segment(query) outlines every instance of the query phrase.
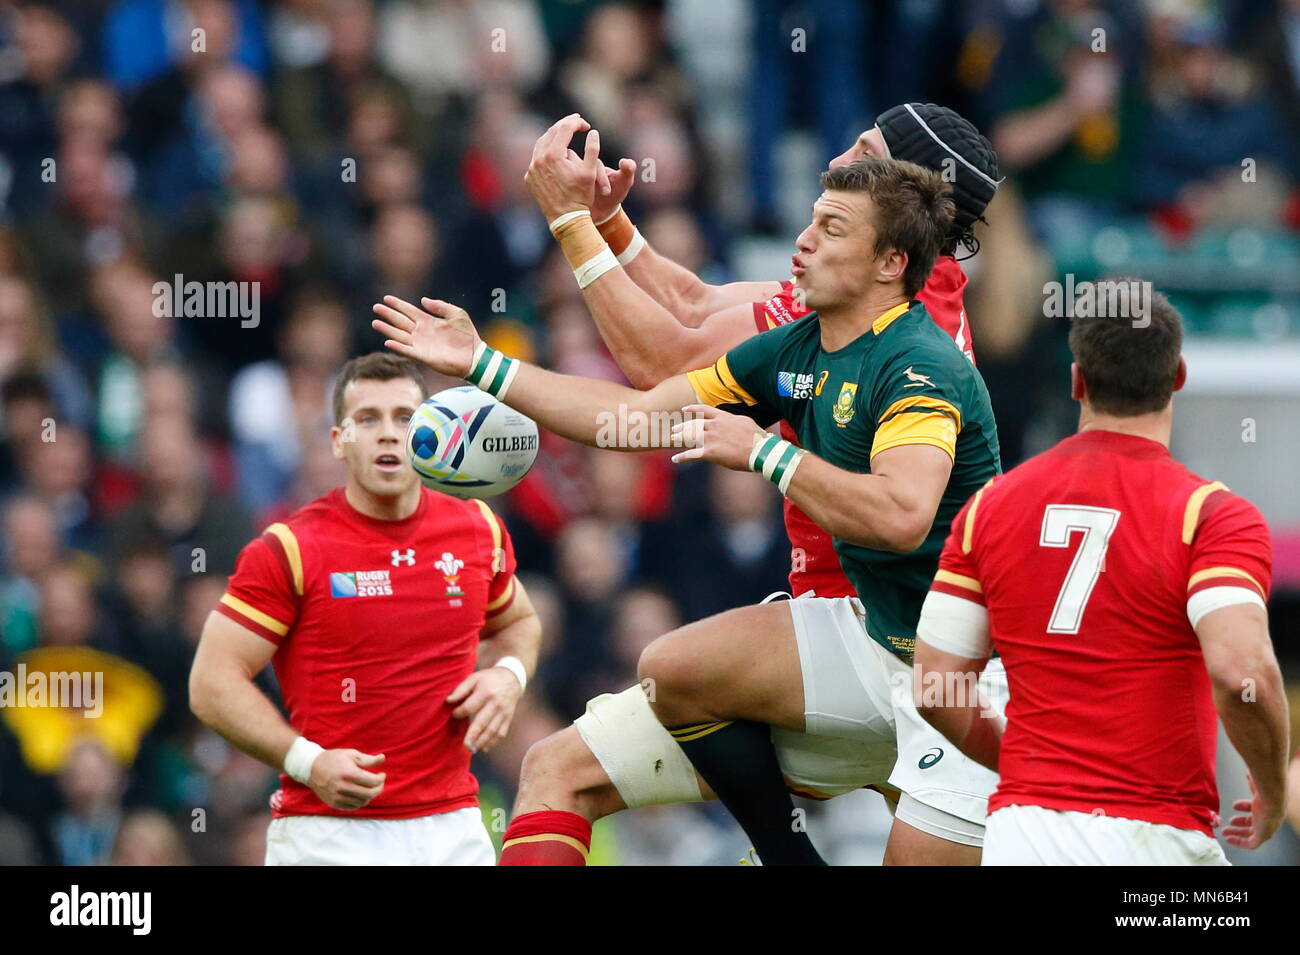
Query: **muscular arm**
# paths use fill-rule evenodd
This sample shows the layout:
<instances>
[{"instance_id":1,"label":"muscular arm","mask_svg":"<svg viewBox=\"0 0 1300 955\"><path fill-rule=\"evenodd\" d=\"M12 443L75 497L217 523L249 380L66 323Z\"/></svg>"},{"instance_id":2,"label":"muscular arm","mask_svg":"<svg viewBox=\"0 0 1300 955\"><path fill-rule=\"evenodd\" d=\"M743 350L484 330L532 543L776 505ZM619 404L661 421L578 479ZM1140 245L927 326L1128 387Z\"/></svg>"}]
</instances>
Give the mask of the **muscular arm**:
<instances>
[{"instance_id":1,"label":"muscular arm","mask_svg":"<svg viewBox=\"0 0 1300 955\"><path fill-rule=\"evenodd\" d=\"M453 717L469 720L463 744L472 752L485 752L494 747L508 732L523 689L515 673L508 668L495 665L503 658L513 656L520 661L529 677L535 672L541 635L540 620L516 577L511 583L516 592L508 608L487 620L481 629L478 650L479 668L457 686L447 698L447 703L454 707Z\"/></svg>"},{"instance_id":2,"label":"muscular arm","mask_svg":"<svg viewBox=\"0 0 1300 955\"><path fill-rule=\"evenodd\" d=\"M645 392L605 381L563 375L520 362L503 402L532 418L540 425L565 438L589 445L632 451L671 446L666 427L646 427L647 422L631 416L678 412L695 400L695 392L685 374L671 377ZM424 310L393 296L386 296L384 302L373 307L380 319L371 324L389 339L387 347L424 363L440 373L464 378L471 373L479 338L466 312L441 300L423 299ZM610 438L626 433L634 425L646 440L629 448Z\"/></svg>"},{"instance_id":3,"label":"muscular arm","mask_svg":"<svg viewBox=\"0 0 1300 955\"><path fill-rule=\"evenodd\" d=\"M723 285L710 285L686 268L655 251L647 244L625 268L631 281L680 325L690 328L699 328L710 317L725 310L766 300L780 291L780 282L734 282Z\"/></svg>"},{"instance_id":4,"label":"muscular arm","mask_svg":"<svg viewBox=\"0 0 1300 955\"><path fill-rule=\"evenodd\" d=\"M1236 604L1207 613L1195 626L1213 686L1215 705L1230 741L1244 760L1261 797L1281 815L1285 801L1289 748L1288 708L1281 674L1269 635L1266 611L1255 604Z\"/></svg>"},{"instance_id":5,"label":"muscular arm","mask_svg":"<svg viewBox=\"0 0 1300 955\"><path fill-rule=\"evenodd\" d=\"M541 623L522 584L515 578L513 583L515 594L508 608L493 617L489 617L480 632L478 659L481 668L493 667L499 659L512 656L520 660L531 679L536 669L542 631Z\"/></svg>"},{"instance_id":6,"label":"muscular arm","mask_svg":"<svg viewBox=\"0 0 1300 955\"><path fill-rule=\"evenodd\" d=\"M969 657L942 651L918 637L914 661L913 696L919 715L970 758L997 773L1003 722L978 689L978 680L988 661L988 655Z\"/></svg>"},{"instance_id":7,"label":"muscular arm","mask_svg":"<svg viewBox=\"0 0 1300 955\"><path fill-rule=\"evenodd\" d=\"M709 365L729 349L756 333L752 305L779 292L780 283L737 283L720 287L703 285L696 276L646 247L626 268L612 269L583 290L584 298L604 342L633 386L647 389L676 374ZM670 266L708 289L689 313L683 311L680 300L663 294L662 286L647 287L661 269L654 261Z\"/></svg>"},{"instance_id":8,"label":"muscular arm","mask_svg":"<svg viewBox=\"0 0 1300 955\"><path fill-rule=\"evenodd\" d=\"M851 473L810 454L801 462L787 492L787 496L831 536L870 548L903 553L913 551L923 543L933 524L952 466L952 460L943 450L929 445L905 445L882 451L871 459L871 474Z\"/></svg>"},{"instance_id":9,"label":"muscular arm","mask_svg":"<svg viewBox=\"0 0 1300 955\"><path fill-rule=\"evenodd\" d=\"M206 621L191 671L189 685L191 709L200 720L242 751L275 768L280 767L289 748L298 735L253 681L269 662L276 649L273 644L230 619L213 611Z\"/></svg>"}]
</instances>

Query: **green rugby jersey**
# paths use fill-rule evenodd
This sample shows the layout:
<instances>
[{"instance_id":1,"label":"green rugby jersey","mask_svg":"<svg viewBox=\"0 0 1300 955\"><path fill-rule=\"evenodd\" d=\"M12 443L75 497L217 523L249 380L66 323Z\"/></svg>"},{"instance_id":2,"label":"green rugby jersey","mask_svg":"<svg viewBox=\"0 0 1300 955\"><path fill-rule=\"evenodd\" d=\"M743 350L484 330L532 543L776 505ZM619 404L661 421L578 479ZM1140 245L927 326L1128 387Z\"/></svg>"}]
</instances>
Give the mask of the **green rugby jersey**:
<instances>
[{"instance_id":1,"label":"green rugby jersey","mask_svg":"<svg viewBox=\"0 0 1300 955\"><path fill-rule=\"evenodd\" d=\"M817 314L750 338L726 353L711 367L688 374L699 401L750 417L765 427L782 418L793 428L801 446L832 464L851 472L868 473L873 455L906 444L929 444L945 450L955 463L929 534L919 550L905 554L876 550L835 538L834 545L843 569L867 609L867 628L871 637L895 653L908 656L914 649L917 622L952 520L968 498L1000 471L999 445L989 397L980 374L917 300L894 307L877 318L870 331L833 353L822 348Z\"/></svg>"}]
</instances>

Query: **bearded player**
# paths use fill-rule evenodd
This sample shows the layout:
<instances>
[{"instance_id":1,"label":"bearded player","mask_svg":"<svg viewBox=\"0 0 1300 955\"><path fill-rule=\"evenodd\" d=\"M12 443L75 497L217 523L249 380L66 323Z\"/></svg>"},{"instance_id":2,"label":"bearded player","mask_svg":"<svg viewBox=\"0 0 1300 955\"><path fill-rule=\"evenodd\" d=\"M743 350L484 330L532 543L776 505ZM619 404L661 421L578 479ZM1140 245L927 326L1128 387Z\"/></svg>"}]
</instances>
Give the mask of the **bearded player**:
<instances>
[{"instance_id":1,"label":"bearded player","mask_svg":"<svg viewBox=\"0 0 1300 955\"><path fill-rule=\"evenodd\" d=\"M501 521L480 501L464 501L423 488L406 457L407 424L425 396L420 366L388 352L353 359L342 368L334 388L332 450L347 466L347 483L271 527L243 549L227 590L205 624L190 678L191 708L200 719L240 749L283 772L268 834L267 865L492 865L496 856L477 805L477 783L469 769L471 753L489 749L505 735L537 656L541 624L516 577L512 543ZM268 662L273 663L288 714L287 721L252 681Z\"/></svg>"},{"instance_id":2,"label":"bearded player","mask_svg":"<svg viewBox=\"0 0 1300 955\"><path fill-rule=\"evenodd\" d=\"M610 269L583 284L583 295L609 348L631 381L642 388L711 361L746 338L808 316L803 290L790 281L709 286L644 243L619 204L635 181L635 163L625 158L615 171L599 166L599 133L590 130L582 160L566 147L572 135L589 127L576 113L559 121L538 141L526 178L548 222L588 196L594 221L621 267ZM837 168L867 156L903 158L939 172L951 182L956 213L934 266L916 297L968 358L974 360L962 296L966 279L954 256L959 246L978 247L971 232L999 182L996 154L974 126L950 109L930 104L903 104L887 111L829 166ZM934 749L944 742L915 712L906 689L901 687L896 709L898 756L888 785L876 785L897 808L885 863L978 864L987 799L997 776L955 754L936 762ZM629 771L628 738L621 728L645 715L646 704L633 690L596 699L576 725L537 745L526 760L516 811L521 814L545 805L593 805L577 780L610 778L617 795L607 804L636 806L666 797L664 792L647 793ZM829 536L787 497L783 507L792 550L790 589L796 597L842 598L854 595ZM808 744L777 728L777 745L792 791L817 799L848 791L822 775L819 786L810 786L808 774L793 771L793 748ZM997 705L1005 699L1005 682L996 659L985 671L984 688ZM835 624L844 632L852 631L853 622L844 603L829 603L847 616ZM796 432L783 420L781 437L798 444ZM602 178L611 186L608 193L597 187ZM847 755L827 754L839 764ZM860 760L861 751L849 751L847 756Z\"/></svg>"},{"instance_id":3,"label":"bearded player","mask_svg":"<svg viewBox=\"0 0 1300 955\"><path fill-rule=\"evenodd\" d=\"M1002 774L989 806L984 865L1227 865L1212 830L1218 824L1215 761L1218 718L1248 768L1253 799L1239 801L1223 836L1231 845L1253 849L1274 835L1285 817L1289 723L1285 691L1269 634L1266 606L1272 568L1269 532L1257 509L1223 485L1194 475L1169 454L1173 395L1185 382L1181 319L1158 293L1140 321L1117 317L1075 317L1071 327L1072 395L1081 405L1078 433L993 481L972 498L955 520L918 627L915 692L921 713L969 756ZM1002 656L1012 691L1004 719L982 717L974 680L994 648Z\"/></svg>"},{"instance_id":4,"label":"bearded player","mask_svg":"<svg viewBox=\"0 0 1300 955\"><path fill-rule=\"evenodd\" d=\"M551 374L501 356L479 341L463 311L426 298L428 313L391 297L375 308L391 348L476 383L566 438L601 445L609 414L654 417L694 404L704 423L692 422L693 456L761 472L833 533L858 597L805 599L729 611L664 637L641 658L642 675L656 681L655 711L639 688L594 700L578 725L583 747L576 763L548 758L546 769L563 778L557 806L535 784L507 833L503 864L580 863L591 819L626 806L703 799L696 768L749 834L765 864L818 864L821 860L805 833L792 827L788 785L827 796L886 780L896 760L894 686L907 681L913 627L943 539L935 518L959 507L998 467L997 439L986 391L975 369L912 297L921 288L951 222L952 204L938 175L913 164L872 158L827 172L812 223L799 238L795 273L819 315L751 338L708 367L671 378L647 392ZM578 224L564 250L580 274L602 242L584 213L561 216ZM806 451L758 427L783 418L798 423ZM661 430L651 428L652 444L665 445Z\"/></svg>"}]
</instances>

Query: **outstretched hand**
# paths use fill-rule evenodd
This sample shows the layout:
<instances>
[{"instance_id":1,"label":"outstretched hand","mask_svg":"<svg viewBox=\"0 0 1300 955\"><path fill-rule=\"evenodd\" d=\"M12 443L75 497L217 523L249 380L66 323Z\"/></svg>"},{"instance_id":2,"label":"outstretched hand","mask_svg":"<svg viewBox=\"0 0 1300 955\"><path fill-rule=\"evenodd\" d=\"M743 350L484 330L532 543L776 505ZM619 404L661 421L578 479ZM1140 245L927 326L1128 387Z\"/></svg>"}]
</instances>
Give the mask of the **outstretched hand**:
<instances>
[{"instance_id":1,"label":"outstretched hand","mask_svg":"<svg viewBox=\"0 0 1300 955\"><path fill-rule=\"evenodd\" d=\"M420 361L440 373L464 379L471 369L474 354L480 339L470 318L464 310L447 302L426 297L420 299L423 309L392 295L384 297L384 302L373 305L373 312L380 317L372 321L372 327L387 337L385 346L401 355Z\"/></svg>"}]
</instances>

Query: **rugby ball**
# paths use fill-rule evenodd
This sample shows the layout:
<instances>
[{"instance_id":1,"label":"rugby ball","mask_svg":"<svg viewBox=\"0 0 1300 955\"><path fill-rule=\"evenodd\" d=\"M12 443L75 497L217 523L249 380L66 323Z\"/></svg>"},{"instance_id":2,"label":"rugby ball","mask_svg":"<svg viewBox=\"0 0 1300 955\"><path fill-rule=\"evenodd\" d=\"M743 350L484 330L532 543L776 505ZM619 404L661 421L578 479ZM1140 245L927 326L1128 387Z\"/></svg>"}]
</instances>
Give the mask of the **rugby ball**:
<instances>
[{"instance_id":1,"label":"rugby ball","mask_svg":"<svg viewBox=\"0 0 1300 955\"><path fill-rule=\"evenodd\" d=\"M487 498L503 493L518 484L535 463L538 449L538 428L534 421L473 386L461 386L445 390L429 397L420 405L408 425L407 447L410 463L425 486L462 498Z\"/></svg>"}]
</instances>

